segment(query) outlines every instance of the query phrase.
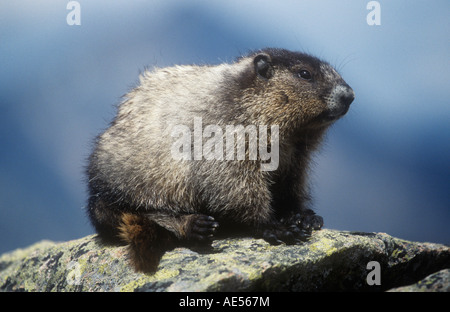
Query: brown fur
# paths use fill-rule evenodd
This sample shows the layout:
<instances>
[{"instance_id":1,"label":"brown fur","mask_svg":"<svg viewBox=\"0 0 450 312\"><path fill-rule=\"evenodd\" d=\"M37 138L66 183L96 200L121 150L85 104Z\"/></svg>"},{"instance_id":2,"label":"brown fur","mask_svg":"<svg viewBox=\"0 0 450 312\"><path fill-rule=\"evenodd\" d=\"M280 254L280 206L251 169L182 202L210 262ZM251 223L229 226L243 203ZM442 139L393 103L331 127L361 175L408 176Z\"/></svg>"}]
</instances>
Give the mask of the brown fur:
<instances>
[{"instance_id":1,"label":"brown fur","mask_svg":"<svg viewBox=\"0 0 450 312\"><path fill-rule=\"evenodd\" d=\"M129 246L129 250L131 262L137 271L146 272L150 272L155 270L162 255L166 247L163 243L171 241L168 236L170 232L164 231L157 231L160 227L154 222L144 217L134 214L124 213L122 216L122 223L118 228L120 238Z\"/></svg>"},{"instance_id":2,"label":"brown fur","mask_svg":"<svg viewBox=\"0 0 450 312\"><path fill-rule=\"evenodd\" d=\"M90 157L88 170L90 195L88 212L95 229L105 241L126 243L129 247L131 261L137 271L154 272L164 251L179 245L209 244L214 236L234 234L238 231L265 239L271 243L294 243L307 239L313 229L320 229L323 221L308 206L307 175L311 152L315 150L328 126L345 114L354 96L351 89L331 66L309 55L278 49L265 49L243 57L234 63L215 66L179 66L146 72L141 77L140 85L127 95L110 127L97 138L95 149ZM262 160L174 160L169 151L175 139L170 135L175 125L186 125L193 131L195 117L202 117L203 127L213 124L225 129L226 125L279 125L279 165L275 171L261 171ZM249 141L245 136L237 139Z\"/></svg>"}]
</instances>

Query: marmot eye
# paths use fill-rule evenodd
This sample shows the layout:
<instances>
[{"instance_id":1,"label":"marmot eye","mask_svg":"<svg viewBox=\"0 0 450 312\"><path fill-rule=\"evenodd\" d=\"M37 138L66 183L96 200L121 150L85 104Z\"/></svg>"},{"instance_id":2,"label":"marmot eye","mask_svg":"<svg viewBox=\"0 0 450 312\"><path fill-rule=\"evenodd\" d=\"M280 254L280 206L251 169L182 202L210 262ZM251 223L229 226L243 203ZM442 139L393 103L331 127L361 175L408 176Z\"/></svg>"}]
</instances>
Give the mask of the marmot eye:
<instances>
[{"instance_id":1,"label":"marmot eye","mask_svg":"<svg viewBox=\"0 0 450 312\"><path fill-rule=\"evenodd\" d=\"M307 80L311 80L312 78L312 77L311 73L307 70L301 70L298 74L299 77Z\"/></svg>"}]
</instances>

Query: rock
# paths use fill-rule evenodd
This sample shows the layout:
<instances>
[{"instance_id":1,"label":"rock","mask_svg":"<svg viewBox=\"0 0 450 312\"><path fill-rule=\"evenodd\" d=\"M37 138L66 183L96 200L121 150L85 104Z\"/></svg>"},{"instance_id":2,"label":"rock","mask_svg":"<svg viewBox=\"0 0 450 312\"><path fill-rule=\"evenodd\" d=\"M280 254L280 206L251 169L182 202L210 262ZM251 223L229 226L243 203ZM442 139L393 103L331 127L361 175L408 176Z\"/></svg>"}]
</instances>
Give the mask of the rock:
<instances>
[{"instance_id":1,"label":"rock","mask_svg":"<svg viewBox=\"0 0 450 312\"><path fill-rule=\"evenodd\" d=\"M438 272L432 274L428 276L422 280L414 284L406 286L394 288L387 291L392 292L450 292L450 269L445 269Z\"/></svg>"},{"instance_id":2,"label":"rock","mask_svg":"<svg viewBox=\"0 0 450 312\"><path fill-rule=\"evenodd\" d=\"M325 229L314 233L309 241L301 245L289 246L283 245L273 246L260 239L238 238L215 240L211 250L194 250L178 248L168 252L162 258L157 272L152 275L137 273L129 266L126 247L102 246L94 235L63 243L43 241L24 249L20 249L0 256L0 290L7 291L228 291L346 291L353 290L382 291L392 289L398 291L408 291L412 289L400 286L415 284L421 290L425 287L430 290L449 291L449 270L439 271L450 268L450 248L439 244L411 242L392 237L383 233L346 232ZM429 282L438 279L441 283L439 287L427 288ZM379 281L380 285L369 285L367 281Z\"/></svg>"}]
</instances>

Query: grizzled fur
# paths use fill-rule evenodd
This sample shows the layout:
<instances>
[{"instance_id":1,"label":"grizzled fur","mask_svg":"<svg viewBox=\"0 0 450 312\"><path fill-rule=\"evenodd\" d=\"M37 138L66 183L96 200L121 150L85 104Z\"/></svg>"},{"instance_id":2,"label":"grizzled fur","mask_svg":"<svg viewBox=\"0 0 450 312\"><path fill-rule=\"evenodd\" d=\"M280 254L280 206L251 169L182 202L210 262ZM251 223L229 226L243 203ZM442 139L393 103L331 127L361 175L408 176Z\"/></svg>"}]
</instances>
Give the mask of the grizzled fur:
<instances>
[{"instance_id":1,"label":"grizzled fur","mask_svg":"<svg viewBox=\"0 0 450 312\"><path fill-rule=\"evenodd\" d=\"M354 97L353 91L330 65L310 55L279 49L264 49L240 58L234 63L215 66L178 66L147 71L141 75L139 85L127 95L110 127L97 138L87 171L90 191L88 214L100 237L106 242L121 242L129 245L131 261L137 271L151 272L155 270L164 251L180 245L209 244L216 235L227 235L239 232L263 238L273 244L298 242L307 239L313 229L320 229L324 222L308 208L307 171L311 152L316 149L327 127L334 121L346 113ZM261 171L260 166L261 160L229 161L207 160L174 160L170 152L174 139L170 136L173 126L182 124L193 128L194 117L202 117L203 125L214 124L224 128L228 125L279 125L279 167L273 171Z\"/></svg>"}]
</instances>

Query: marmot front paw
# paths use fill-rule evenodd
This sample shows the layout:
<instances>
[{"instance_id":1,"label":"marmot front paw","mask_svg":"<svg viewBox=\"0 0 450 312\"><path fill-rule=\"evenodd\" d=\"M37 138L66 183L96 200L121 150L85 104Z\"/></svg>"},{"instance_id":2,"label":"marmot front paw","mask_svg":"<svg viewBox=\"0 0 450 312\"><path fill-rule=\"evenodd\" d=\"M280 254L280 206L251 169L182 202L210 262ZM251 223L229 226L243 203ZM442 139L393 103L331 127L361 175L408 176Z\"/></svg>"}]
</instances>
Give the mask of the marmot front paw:
<instances>
[{"instance_id":1,"label":"marmot front paw","mask_svg":"<svg viewBox=\"0 0 450 312\"><path fill-rule=\"evenodd\" d=\"M193 215L191 220L191 224L189 230L186 234L187 239L191 241L204 242L211 242L218 227L219 227L219 223L215 221L215 219L211 216L203 215L197 214L199 215Z\"/></svg>"},{"instance_id":2,"label":"marmot front paw","mask_svg":"<svg viewBox=\"0 0 450 312\"><path fill-rule=\"evenodd\" d=\"M264 230L262 234L262 238L268 242L273 245L278 245L282 243L285 243L289 245L305 242L310 237L310 233L300 228L294 224L287 226L280 223L274 226Z\"/></svg>"}]
</instances>

